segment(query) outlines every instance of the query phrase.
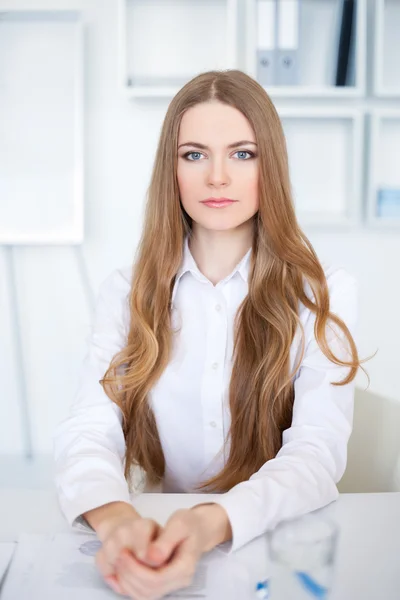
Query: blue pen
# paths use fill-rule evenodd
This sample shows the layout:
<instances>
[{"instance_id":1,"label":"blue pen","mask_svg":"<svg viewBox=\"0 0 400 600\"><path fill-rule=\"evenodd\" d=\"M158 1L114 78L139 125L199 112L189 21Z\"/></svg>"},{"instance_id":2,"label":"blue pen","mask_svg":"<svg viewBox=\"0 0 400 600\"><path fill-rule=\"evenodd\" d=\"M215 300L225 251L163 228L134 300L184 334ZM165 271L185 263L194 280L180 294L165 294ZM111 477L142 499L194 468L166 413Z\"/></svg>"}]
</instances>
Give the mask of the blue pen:
<instances>
[{"instance_id":1,"label":"blue pen","mask_svg":"<svg viewBox=\"0 0 400 600\"><path fill-rule=\"evenodd\" d=\"M327 588L319 584L311 577L307 573L301 572L297 572L296 574L298 578L301 582L305 588L314 598L318 598L322 599L326 597L328 590Z\"/></svg>"},{"instance_id":2,"label":"blue pen","mask_svg":"<svg viewBox=\"0 0 400 600\"><path fill-rule=\"evenodd\" d=\"M269 596L269 593L268 580L264 580L257 583L256 588L256 597L260 600L268 600Z\"/></svg>"},{"instance_id":3,"label":"blue pen","mask_svg":"<svg viewBox=\"0 0 400 600\"><path fill-rule=\"evenodd\" d=\"M303 586L310 594L312 597L322 599L326 598L328 590L327 588L319 584L311 577L307 573L301 572L296 572L296 574ZM269 591L268 580L264 580L257 583L256 588L256 597L260 600L269 600Z\"/></svg>"}]
</instances>

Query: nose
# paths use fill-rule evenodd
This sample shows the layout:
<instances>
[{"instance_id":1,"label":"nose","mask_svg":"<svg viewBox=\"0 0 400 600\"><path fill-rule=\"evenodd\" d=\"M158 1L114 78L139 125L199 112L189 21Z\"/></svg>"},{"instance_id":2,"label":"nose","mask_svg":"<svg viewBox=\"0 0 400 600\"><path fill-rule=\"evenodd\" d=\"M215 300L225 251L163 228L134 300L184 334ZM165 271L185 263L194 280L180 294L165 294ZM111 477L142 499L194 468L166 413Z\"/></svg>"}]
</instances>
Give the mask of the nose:
<instances>
[{"instance_id":1,"label":"nose","mask_svg":"<svg viewBox=\"0 0 400 600\"><path fill-rule=\"evenodd\" d=\"M214 187L218 187L227 185L230 180L228 171L227 166L225 163L224 158L214 159L210 161L208 170L207 175L208 184Z\"/></svg>"}]
</instances>

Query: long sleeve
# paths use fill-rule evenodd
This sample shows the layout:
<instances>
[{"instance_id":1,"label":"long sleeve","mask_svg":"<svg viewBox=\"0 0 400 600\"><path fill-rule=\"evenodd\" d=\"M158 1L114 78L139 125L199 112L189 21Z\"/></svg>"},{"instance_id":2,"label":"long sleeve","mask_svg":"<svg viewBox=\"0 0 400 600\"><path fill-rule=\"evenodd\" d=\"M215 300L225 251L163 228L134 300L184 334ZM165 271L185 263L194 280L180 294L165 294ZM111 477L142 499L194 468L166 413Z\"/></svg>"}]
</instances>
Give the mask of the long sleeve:
<instances>
[{"instance_id":1,"label":"long sleeve","mask_svg":"<svg viewBox=\"0 0 400 600\"><path fill-rule=\"evenodd\" d=\"M344 473L347 459L347 445L352 430L355 382L342 386L334 386L330 383L343 380L349 371L348 367L337 366L326 358L318 346L314 334L315 315L310 313L305 324L306 345L304 358L294 383L294 397L292 425L283 432L282 446L275 458L268 461L247 481L242 482L220 497L216 502L225 508L232 526L233 536L232 541L221 545L221 550L229 554L263 533L274 528L280 521L299 516L327 505L338 497L337 483ZM341 269L334 272L328 279L330 298L330 310L343 320L353 336L357 325L358 300L357 285L354 278ZM327 330L328 343L335 355L348 360L349 353L343 344L343 334L339 340L333 333L339 329L332 324Z\"/></svg>"},{"instance_id":2,"label":"long sleeve","mask_svg":"<svg viewBox=\"0 0 400 600\"><path fill-rule=\"evenodd\" d=\"M113 356L123 347L127 333L127 295L129 291L129 283L122 270L115 270L100 286L91 333L88 337L88 349L81 368L80 379L77 392L68 417L57 426L53 434L53 453L55 464L55 481L60 507L69 524L75 528L89 527L81 516L84 512L113 501L130 501L128 486L124 476L123 468L125 452L125 443L122 427L122 415L120 410L106 395L99 381L103 376Z\"/></svg>"}]
</instances>

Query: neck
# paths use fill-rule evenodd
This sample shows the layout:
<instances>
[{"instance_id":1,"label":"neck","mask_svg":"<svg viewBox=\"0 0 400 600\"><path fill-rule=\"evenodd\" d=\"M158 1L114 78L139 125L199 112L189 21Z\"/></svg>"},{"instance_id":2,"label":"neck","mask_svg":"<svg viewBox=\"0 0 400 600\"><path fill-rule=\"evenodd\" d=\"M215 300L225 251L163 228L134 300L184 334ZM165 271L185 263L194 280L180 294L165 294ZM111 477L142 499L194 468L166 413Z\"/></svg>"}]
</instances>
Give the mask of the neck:
<instances>
[{"instance_id":1,"label":"neck","mask_svg":"<svg viewBox=\"0 0 400 600\"><path fill-rule=\"evenodd\" d=\"M223 231L215 231L206 229L193 223L193 230L189 240L189 247L193 257L200 271L215 285L230 274L234 268L240 261L252 246L253 236L253 222L250 221L233 230Z\"/></svg>"}]
</instances>

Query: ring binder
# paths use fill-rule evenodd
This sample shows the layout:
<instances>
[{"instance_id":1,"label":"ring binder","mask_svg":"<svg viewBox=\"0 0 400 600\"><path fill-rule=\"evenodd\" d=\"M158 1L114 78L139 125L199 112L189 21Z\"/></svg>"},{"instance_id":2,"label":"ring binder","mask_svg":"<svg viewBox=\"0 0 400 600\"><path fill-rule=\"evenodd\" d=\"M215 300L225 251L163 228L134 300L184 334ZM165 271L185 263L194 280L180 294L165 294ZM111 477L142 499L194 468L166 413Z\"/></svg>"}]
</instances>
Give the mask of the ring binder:
<instances>
[{"instance_id":1,"label":"ring binder","mask_svg":"<svg viewBox=\"0 0 400 600\"><path fill-rule=\"evenodd\" d=\"M343 0L340 32L340 36L337 61L336 86L344 86L348 85L348 73L350 61L351 44L353 39L355 3L354 0Z\"/></svg>"},{"instance_id":2,"label":"ring binder","mask_svg":"<svg viewBox=\"0 0 400 600\"><path fill-rule=\"evenodd\" d=\"M276 16L277 0L257 0L257 79L260 84L266 86L275 85L276 81Z\"/></svg>"},{"instance_id":3,"label":"ring binder","mask_svg":"<svg viewBox=\"0 0 400 600\"><path fill-rule=\"evenodd\" d=\"M299 77L299 63L298 56L300 16L300 0L278 0L278 21L277 36L278 40L277 47L277 84L282 86L289 85L297 85Z\"/></svg>"}]
</instances>

